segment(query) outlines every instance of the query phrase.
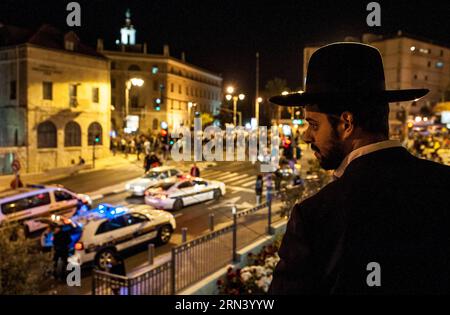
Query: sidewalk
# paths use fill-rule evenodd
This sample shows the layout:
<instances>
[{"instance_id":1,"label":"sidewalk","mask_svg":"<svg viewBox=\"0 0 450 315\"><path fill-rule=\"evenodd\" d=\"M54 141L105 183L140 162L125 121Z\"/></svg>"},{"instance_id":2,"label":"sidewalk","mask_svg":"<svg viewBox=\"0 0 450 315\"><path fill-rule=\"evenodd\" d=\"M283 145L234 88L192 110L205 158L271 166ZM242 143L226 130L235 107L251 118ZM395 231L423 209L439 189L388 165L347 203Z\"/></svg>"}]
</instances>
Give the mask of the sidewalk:
<instances>
[{"instance_id":1,"label":"sidewalk","mask_svg":"<svg viewBox=\"0 0 450 315\"><path fill-rule=\"evenodd\" d=\"M95 161L95 170L91 164L79 165L68 167L54 169L43 173L35 173L21 174L21 179L24 184L37 184L60 179L75 175L76 174L92 172L100 170L122 167L127 165L134 164L141 166L143 163L142 159L138 162L136 155L128 155L128 159L123 156L125 155L118 154L115 156L110 156L105 158L99 159ZM11 181L14 179L14 175L5 175L0 177L0 191L9 189Z\"/></svg>"}]
</instances>

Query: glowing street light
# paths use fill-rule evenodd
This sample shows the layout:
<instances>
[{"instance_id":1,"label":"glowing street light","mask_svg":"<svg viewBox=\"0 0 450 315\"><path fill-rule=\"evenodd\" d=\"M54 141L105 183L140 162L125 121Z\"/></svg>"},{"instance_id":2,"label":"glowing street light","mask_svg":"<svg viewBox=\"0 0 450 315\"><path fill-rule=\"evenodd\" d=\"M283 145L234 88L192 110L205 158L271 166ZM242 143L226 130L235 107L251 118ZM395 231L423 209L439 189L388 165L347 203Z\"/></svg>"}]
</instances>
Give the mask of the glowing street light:
<instances>
[{"instance_id":1,"label":"glowing street light","mask_svg":"<svg viewBox=\"0 0 450 315\"><path fill-rule=\"evenodd\" d=\"M232 98L232 95L231 94L227 94L226 97L226 98L229 102Z\"/></svg>"},{"instance_id":2,"label":"glowing street light","mask_svg":"<svg viewBox=\"0 0 450 315\"><path fill-rule=\"evenodd\" d=\"M244 100L245 99L245 95L243 94L239 94L238 98L239 96L239 100Z\"/></svg>"},{"instance_id":3,"label":"glowing street light","mask_svg":"<svg viewBox=\"0 0 450 315\"><path fill-rule=\"evenodd\" d=\"M263 101L262 97L258 97L257 100L258 103L262 103Z\"/></svg>"},{"instance_id":4,"label":"glowing street light","mask_svg":"<svg viewBox=\"0 0 450 315\"><path fill-rule=\"evenodd\" d=\"M234 87L232 86L228 86L227 89L227 93L229 94L233 94L234 92Z\"/></svg>"}]
</instances>

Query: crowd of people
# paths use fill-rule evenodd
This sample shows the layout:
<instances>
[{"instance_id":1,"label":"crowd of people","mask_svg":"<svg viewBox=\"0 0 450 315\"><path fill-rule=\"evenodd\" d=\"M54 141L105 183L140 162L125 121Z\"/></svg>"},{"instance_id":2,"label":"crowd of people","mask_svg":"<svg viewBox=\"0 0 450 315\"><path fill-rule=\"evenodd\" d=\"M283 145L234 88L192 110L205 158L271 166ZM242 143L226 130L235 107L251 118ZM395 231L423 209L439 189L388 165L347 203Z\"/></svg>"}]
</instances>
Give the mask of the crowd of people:
<instances>
[{"instance_id":1,"label":"crowd of people","mask_svg":"<svg viewBox=\"0 0 450 315\"><path fill-rule=\"evenodd\" d=\"M142 155L145 156L149 155L153 152L162 155L166 160L168 157L170 148L169 144L164 144L158 136L132 135L123 135L111 139L111 150L114 156L115 155L122 152L127 158L129 154L136 154L138 160L140 160Z\"/></svg>"},{"instance_id":2,"label":"crowd of people","mask_svg":"<svg viewBox=\"0 0 450 315\"><path fill-rule=\"evenodd\" d=\"M442 133L430 134L426 135L419 133L413 133L408 140L406 144L407 148L411 153L420 158L426 159L440 163L445 163L443 158L444 152L450 150L450 138L448 133Z\"/></svg>"}]
</instances>

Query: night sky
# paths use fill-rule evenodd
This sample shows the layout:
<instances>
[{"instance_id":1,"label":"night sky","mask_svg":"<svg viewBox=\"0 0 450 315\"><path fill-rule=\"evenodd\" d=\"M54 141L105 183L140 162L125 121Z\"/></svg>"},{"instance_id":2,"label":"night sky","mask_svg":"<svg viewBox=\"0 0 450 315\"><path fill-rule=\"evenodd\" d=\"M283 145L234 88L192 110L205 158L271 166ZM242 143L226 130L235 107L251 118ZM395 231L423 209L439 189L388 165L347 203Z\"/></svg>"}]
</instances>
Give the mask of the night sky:
<instances>
[{"instance_id":1,"label":"night sky","mask_svg":"<svg viewBox=\"0 0 450 315\"><path fill-rule=\"evenodd\" d=\"M181 52L185 50L187 61L223 75L224 84L232 83L237 86L252 99L255 92L255 52L260 51L260 88L264 87L267 80L276 77L286 79L290 88L294 89L301 86L302 51L305 44L341 40L348 35L358 36L365 32L380 34L392 34L399 30L450 45L450 6L447 1L378 1L381 6L381 27L367 27L366 22L366 5L371 1L320 1L280 0L276 1L248 0L155 0L140 1L109 0L78 1L82 8L82 26L71 28L88 44L95 46L96 38L103 38L106 46L111 46L119 36L119 31L124 23L124 14L127 7L131 9L133 26L137 29L137 42L147 41L150 53L162 53L163 44L170 44L171 55L180 58ZM35 28L46 22L64 30L70 29L66 24L66 6L69 0L50 1L24 0L0 0L0 23Z\"/></svg>"}]
</instances>

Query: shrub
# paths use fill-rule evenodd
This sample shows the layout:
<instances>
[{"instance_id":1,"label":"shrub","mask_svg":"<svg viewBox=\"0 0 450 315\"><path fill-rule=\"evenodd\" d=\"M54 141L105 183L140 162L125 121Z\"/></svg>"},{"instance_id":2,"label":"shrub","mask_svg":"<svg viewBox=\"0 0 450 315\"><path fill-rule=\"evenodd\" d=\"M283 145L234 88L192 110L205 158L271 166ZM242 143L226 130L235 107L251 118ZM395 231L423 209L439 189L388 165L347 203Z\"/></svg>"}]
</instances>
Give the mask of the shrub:
<instances>
[{"instance_id":1,"label":"shrub","mask_svg":"<svg viewBox=\"0 0 450 315\"><path fill-rule=\"evenodd\" d=\"M39 293L51 273L52 263L51 254L41 252L37 241L26 238L23 233L23 229L18 225L6 224L0 228L0 295L4 295L35 294Z\"/></svg>"}]
</instances>

